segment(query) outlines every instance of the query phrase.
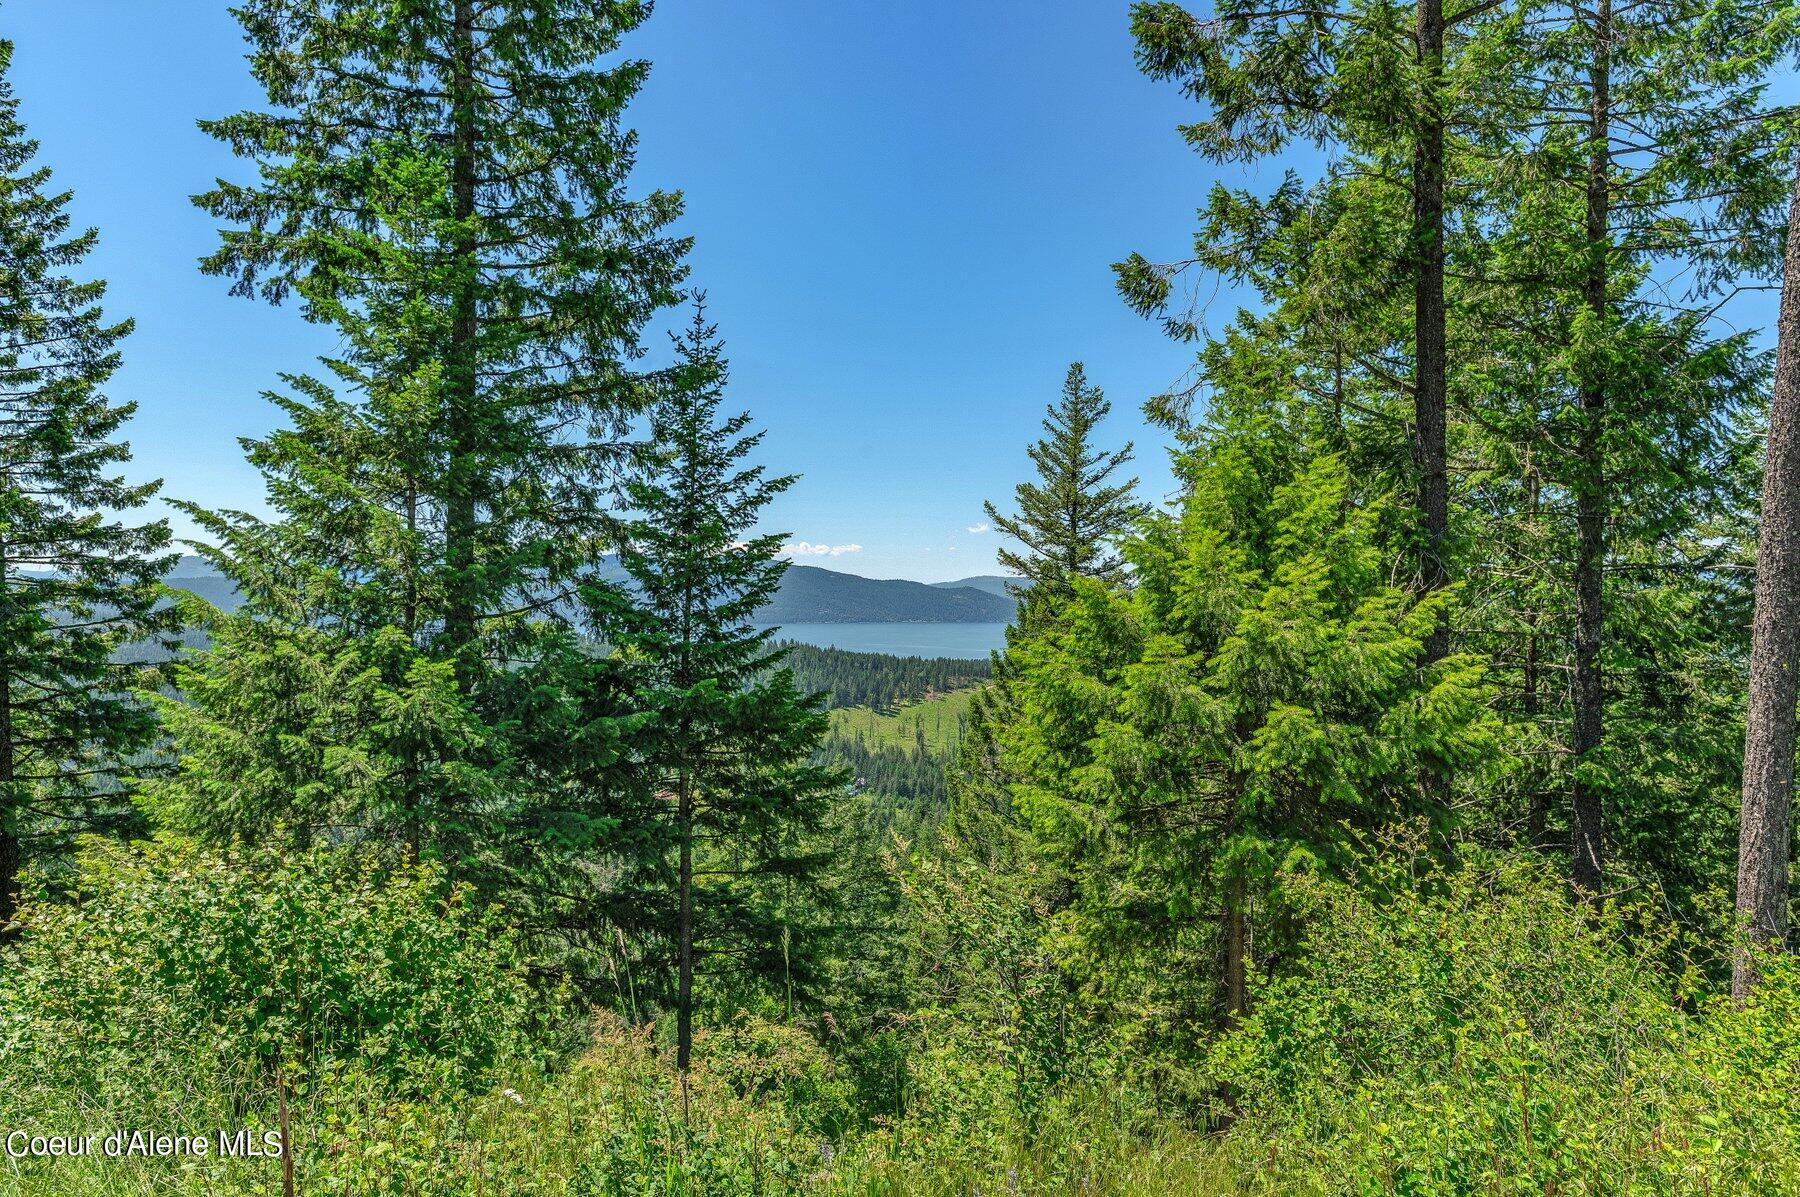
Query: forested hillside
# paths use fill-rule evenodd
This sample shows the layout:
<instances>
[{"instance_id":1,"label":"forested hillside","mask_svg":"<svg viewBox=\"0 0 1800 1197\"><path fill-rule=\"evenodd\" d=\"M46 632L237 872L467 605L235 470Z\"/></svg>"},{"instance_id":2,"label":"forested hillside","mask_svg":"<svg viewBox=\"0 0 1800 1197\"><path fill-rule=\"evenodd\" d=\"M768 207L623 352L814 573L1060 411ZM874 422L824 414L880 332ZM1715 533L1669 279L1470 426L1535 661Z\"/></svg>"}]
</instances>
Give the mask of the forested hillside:
<instances>
[{"instance_id":1,"label":"forested hillside","mask_svg":"<svg viewBox=\"0 0 1800 1197\"><path fill-rule=\"evenodd\" d=\"M272 430L240 442L266 497L259 514L175 498L218 602L164 584L179 554L130 458L131 404L108 397L127 337L51 169L60 151L27 135L0 40L0 1093L0 1194L680 1197L1271 1194L1800 1194L1800 960L1792 950L1796 697L1800 641L1800 110L1788 104L1800 9L1786 2L1215 4L1121 3L1139 71L1184 105L1179 137L1225 180L1201 196L1187 257L1118 252L1117 299L1194 356L1179 385L1143 400L1156 446L1126 441L1100 371L1074 360L984 511L1001 572L941 588L796 567L771 513L807 482L769 468L681 225L681 181L644 178L630 124L647 4L577 0L241 0L251 106L197 116L229 161L193 200L218 231L201 271L269 318L321 325L327 357L266 363ZM1006 647L989 661L901 658L784 644L775 626L806 618L1006 621ZM1132 476L1150 452L1174 463L1166 496ZM1768 329L1741 318L1761 291L1780 292Z\"/></svg>"},{"instance_id":2,"label":"forested hillside","mask_svg":"<svg viewBox=\"0 0 1800 1197\"><path fill-rule=\"evenodd\" d=\"M967 586L952 584L927 585L903 580L874 580L815 567L791 566L773 598L757 614L759 624L803 623L900 622L1006 623L1012 618L1014 606L998 579L970 579ZM198 596L230 613L243 599L234 584L195 558L183 558L164 580L173 589ZM600 578L629 588L629 580L615 556L608 555L599 562L596 572Z\"/></svg>"},{"instance_id":3,"label":"forested hillside","mask_svg":"<svg viewBox=\"0 0 1800 1197\"><path fill-rule=\"evenodd\" d=\"M1015 605L1010 598L973 587L938 587L910 581L869 579L797 564L789 569L780 589L757 618L771 624L811 622L930 622L1003 623L1012 620Z\"/></svg>"},{"instance_id":4,"label":"forested hillside","mask_svg":"<svg viewBox=\"0 0 1800 1197\"><path fill-rule=\"evenodd\" d=\"M991 661L948 658L929 659L847 651L788 642L778 642L784 653L783 664L792 671L797 685L803 692L824 694L829 708L866 707L889 713L901 705L978 686L993 677Z\"/></svg>"}]
</instances>

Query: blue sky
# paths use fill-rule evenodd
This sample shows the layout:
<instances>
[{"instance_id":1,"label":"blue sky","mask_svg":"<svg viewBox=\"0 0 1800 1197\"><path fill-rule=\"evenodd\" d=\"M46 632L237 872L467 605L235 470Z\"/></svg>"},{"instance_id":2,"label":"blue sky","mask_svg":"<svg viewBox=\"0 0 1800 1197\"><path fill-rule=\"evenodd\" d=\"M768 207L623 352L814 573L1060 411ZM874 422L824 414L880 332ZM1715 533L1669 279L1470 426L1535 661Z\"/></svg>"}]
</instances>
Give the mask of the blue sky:
<instances>
[{"instance_id":1,"label":"blue sky","mask_svg":"<svg viewBox=\"0 0 1800 1197\"><path fill-rule=\"evenodd\" d=\"M1136 440L1145 495L1160 498L1173 487L1159 433L1141 423L1140 402L1184 376L1193 354L1126 310L1114 294L1109 265L1134 249L1158 259L1186 254L1198 206L1215 180L1267 190L1282 164L1222 172L1185 149L1175 127L1195 112L1172 88L1145 80L1134 67L1125 0L665 0L626 49L656 64L632 115L641 136L640 181L686 194L694 283L707 290L733 360L735 401L767 428L766 463L804 478L772 508L767 526L805 545L856 549L798 559L868 576L941 580L994 571L995 535L983 532L982 499L1005 501L1028 468L1024 452L1072 359L1115 401L1109 437ZM111 280L109 310L138 320L112 394L139 401L132 471L203 505L260 508L261 480L244 462L236 438L268 431L275 413L261 393L332 345L329 330L305 324L296 311L232 298L194 265L216 243L213 222L186 199L220 175L247 180L251 170L195 129L194 120L259 104L239 32L221 0L0 0L0 33L17 43L12 78L25 118L62 186L75 189L74 217L103 233L88 271ZM1760 291L1728 307L1735 327L1767 328L1776 299ZM1231 317L1235 297L1221 290L1210 299L1213 324ZM1776 88L1784 100L1800 91L1787 77Z\"/></svg>"},{"instance_id":2,"label":"blue sky","mask_svg":"<svg viewBox=\"0 0 1800 1197\"><path fill-rule=\"evenodd\" d=\"M1182 375L1192 356L1117 301L1108 266L1128 252L1180 254L1213 171L1182 145L1174 127L1189 112L1175 92L1136 73L1124 0L759 0L665 0L626 48L656 65L632 116L642 140L639 179L686 193L694 283L707 289L733 361L735 401L767 428L766 461L805 477L771 512L770 525L809 545L861 547L802 560L869 576L939 580L993 571L994 535L978 533L983 498L1004 499L1027 468L1024 450L1071 360L1080 359L1116 404L1110 434L1138 441L1139 471L1153 497L1171 487L1160 438L1140 422L1138 404ZM102 230L89 272L110 279L109 311L138 321L112 395L137 400L134 475L164 478L166 493L213 506L259 507L261 480L243 461L236 437L267 431L275 414L261 393L333 343L294 311L231 298L194 265L214 244L213 222L186 200L218 176L248 179L250 170L197 131L193 121L258 103L235 22L214 0L8 0L0 10L0 33L17 43L12 77L24 118L61 186L75 189L74 218Z\"/></svg>"}]
</instances>

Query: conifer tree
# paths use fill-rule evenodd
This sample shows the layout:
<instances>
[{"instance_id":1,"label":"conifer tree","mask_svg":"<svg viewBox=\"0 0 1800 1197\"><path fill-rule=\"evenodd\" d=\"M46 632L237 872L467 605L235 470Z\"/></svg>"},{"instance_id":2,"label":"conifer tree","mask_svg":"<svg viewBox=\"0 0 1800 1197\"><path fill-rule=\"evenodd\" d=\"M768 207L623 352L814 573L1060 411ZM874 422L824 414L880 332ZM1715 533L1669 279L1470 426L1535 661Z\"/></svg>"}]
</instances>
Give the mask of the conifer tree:
<instances>
[{"instance_id":1,"label":"conifer tree","mask_svg":"<svg viewBox=\"0 0 1800 1197\"><path fill-rule=\"evenodd\" d=\"M50 190L50 169L32 164L39 148L19 121L18 102L7 79L13 44L0 40L0 927L17 909L20 869L29 859L51 852L73 832L100 829L129 815L126 768L155 738L154 714L133 696L138 667L121 663L113 655L128 643L173 631L173 611L159 607L162 574L174 563L166 521L132 524L117 517L147 504L160 484L129 482L117 471L129 458L129 446L116 438L135 406L110 400L103 390L119 364L118 344L132 329L129 321L109 322L100 306L106 284L69 277L96 244L94 230L70 233L69 193Z\"/></svg>"},{"instance_id":2,"label":"conifer tree","mask_svg":"<svg viewBox=\"0 0 1800 1197\"><path fill-rule=\"evenodd\" d=\"M1700 471L1726 476L1736 401L1754 367L1740 342L1710 334L1704 298L1685 311L1645 292L1655 263L1681 257L1701 290L1766 268L1779 197L1781 113L1762 103L1763 78L1792 35L1786 18L1754 3L1566 6L1537 3L1327 5L1302 11L1247 0L1201 20L1173 2L1134 7L1141 66L1176 82L1207 110L1183 135L1215 160L1258 159L1301 141L1333 148L1333 161L1310 186L1292 176L1268 198L1214 190L1191 261L1158 267L1135 255L1117 268L1126 299L1183 338L1201 335L1192 312L1169 313L1175 277L1196 264L1254 284L1272 310L1243 369L1291 375L1335 425L1359 479L1405 471L1416 486L1410 548L1424 589L1456 576L1517 579L1526 614L1518 626L1462 629L1503 653L1521 678L1505 698L1529 733L1520 754L1534 761L1574 760L1557 778L1567 795L1573 880L1591 896L1601 891L1605 838L1630 835L1618 808L1647 786L1625 776L1660 753L1625 762L1603 748L1608 706L1636 700L1653 672L1672 671L1685 631L1649 644L1645 613L1712 598L1706 572L1691 565L1692 531L1718 514L1719 496ZM1695 523L1652 530L1643 496L1680 487L1695 501L1670 508ZM1524 769L1536 842L1548 835L1547 770ZM1602 667L1615 654L1639 675L1605 684ZM1665 707L1637 728L1693 727ZM1639 582L1691 570L1685 593ZM1567 668L1574 684L1566 708L1546 687ZM1613 559L1637 575L1627 588L1606 579ZM1451 646L1443 628L1425 646L1428 660ZM1487 456L1503 426L1522 438ZM1493 614L1504 604L1471 602L1465 610ZM1522 46L1539 70L1517 70ZM1496 467L1523 473L1496 484ZM1611 618L1609 602L1634 604Z\"/></svg>"},{"instance_id":3,"label":"conifer tree","mask_svg":"<svg viewBox=\"0 0 1800 1197\"><path fill-rule=\"evenodd\" d=\"M1118 547L1148 509L1134 498L1136 478L1117 480L1116 475L1131 460L1133 445L1109 451L1096 445L1096 431L1111 409L1100 388L1088 383L1082 363L1070 365L1059 402L1047 408L1043 437L1027 449L1038 479L1015 485L1016 515L1005 515L990 501L983 506L994 528L1020 542L1020 550L1002 548L996 555L1003 567L1026 580L1019 589L1020 609L1006 636L1008 649L994 656L993 681L971 700L966 735L959 746L950 829L958 851L983 859L973 874L1030 850L1011 825L1011 778L997 748L1002 729L1017 716L1010 689L1015 672L1008 656L1054 625L1078 578L1121 580L1124 563Z\"/></svg>"},{"instance_id":4,"label":"conifer tree","mask_svg":"<svg viewBox=\"0 0 1800 1197\"><path fill-rule=\"evenodd\" d=\"M769 477L762 466L744 464L763 436L746 432L750 415L719 416L728 372L715 328L706 322L702 298L678 343L679 363L651 420L660 459L626 486L633 516L619 559L635 585L637 604L613 611L607 637L638 673L641 703L652 718L636 741L651 783L666 807L673 862L677 1067L686 1075L691 1060L697 972L720 982L728 972L781 983L784 993L807 987L810 977L808 936L791 922L800 907L793 899L821 864L805 835L818 827L843 777L813 760L828 725L817 698L800 695L768 628L752 627L753 614L773 595L788 564L779 556L783 535L749 532L768 503L793 483L793 476Z\"/></svg>"},{"instance_id":5,"label":"conifer tree","mask_svg":"<svg viewBox=\"0 0 1800 1197\"><path fill-rule=\"evenodd\" d=\"M1204 1028L1215 1011L1234 1018L1246 1010L1248 969L1281 949L1290 916L1281 903L1281 871L1339 867L1349 830L1442 815L1422 779L1473 767L1493 751L1495 733L1478 662L1456 655L1420 668L1420 654L1454 588L1416 599L1391 583L1379 529L1382 503L1360 496L1341 459L1306 446L1255 394L1216 399L1213 427L1197 439L1182 467L1191 485L1178 513L1152 515L1126 547L1135 587L1080 582L1061 626L1009 653L1017 715L998 736L1015 803L1036 846L1068 879L1070 898L1055 918L1066 958L1087 991L1113 1010L1147 1002L1172 1013L1172 1027Z\"/></svg>"},{"instance_id":6,"label":"conifer tree","mask_svg":"<svg viewBox=\"0 0 1800 1197\"><path fill-rule=\"evenodd\" d=\"M1019 541L1023 551L1002 548L997 555L1002 566L1027 580L1032 590L1044 595L1065 592L1075 577L1116 577L1123 564L1114 544L1144 510L1132 497L1137 479L1115 480L1115 475L1132 457L1132 445L1110 452L1095 445L1095 430L1111 409L1099 387L1088 384L1082 363L1073 363L1068 370L1059 402L1048 408L1043 425L1046 435L1028 449L1038 480L1019 483L1014 490L1017 515L1002 514L991 501L983 505L995 529Z\"/></svg>"},{"instance_id":7,"label":"conifer tree","mask_svg":"<svg viewBox=\"0 0 1800 1197\"><path fill-rule=\"evenodd\" d=\"M185 752L180 778L160 796L172 819L214 834L266 834L278 818L296 835L324 829L441 856L465 873L514 873L534 835L593 840L618 828L600 804L629 718L614 666L575 643L576 592L609 545L609 500L633 454L626 426L646 402L647 382L632 367L643 322L677 297L686 243L663 232L680 207L674 194L627 195L636 141L621 120L648 67L631 59L599 64L648 13L638 2L439 0L249 0L236 10L271 107L202 123L259 171L254 183L221 182L196 202L225 223L220 248L203 265L245 296L298 297L305 317L337 329L343 346L319 376L289 376L278 402L291 425L245 447L266 479L274 520L196 511L245 604L216 630L221 647L187 668L167 716Z\"/></svg>"},{"instance_id":8,"label":"conifer tree","mask_svg":"<svg viewBox=\"0 0 1800 1197\"><path fill-rule=\"evenodd\" d=\"M1759 4L1658 0L1632 5L1545 6L1520 28L1539 70L1519 98L1535 118L1504 141L1505 161L1473 162L1470 173L1494 215L1479 255L1471 255L1505 315L1481 330L1493 340L1478 353L1508 345L1548 367L1539 462L1573 509L1569 814L1573 883L1592 898L1604 891L1607 839L1618 834L1631 770L1606 748L1605 728L1614 707L1631 701L1637 678L1605 679L1607 660L1630 661L1637 614L1613 621L1606 609L1644 587L1607 576L1642 548L1675 542L1672 522L1705 512L1735 411L1752 375L1740 338L1714 336L1706 326L1710 296L1770 270L1785 190L1779 147L1793 116L1765 102L1766 74L1793 44L1788 21ZM1673 303L1651 275L1659 262L1680 261L1692 282L1687 304ZM1516 331L1521 308L1555 311L1533 328L1547 346L1524 350ZM1619 534L1662 523L1637 544Z\"/></svg>"},{"instance_id":9,"label":"conifer tree","mask_svg":"<svg viewBox=\"0 0 1800 1197\"><path fill-rule=\"evenodd\" d=\"M1327 182L1349 184L1341 193L1361 233L1362 277L1333 277L1363 302L1357 320L1380 325L1386 336L1359 338L1363 352L1351 363L1409 394L1407 462L1415 505L1410 541L1415 588L1424 593L1450 581L1449 390L1447 271L1451 228L1466 199L1455 187L1457 160L1484 130L1507 119L1508 82L1481 50L1491 29L1509 15L1505 5L1478 3L1452 8L1437 0L1367 4L1329 3L1302 10L1250 0L1232 0L1204 21L1176 2L1134 3L1131 18L1141 69L1154 78L1172 80L1207 109L1205 118L1182 127L1189 144L1216 161L1253 161L1298 143L1330 148L1347 159L1327 169ZM1122 296L1142 314L1167 312L1174 275L1193 263L1157 267L1136 253L1116 266ZM1447 627L1427 638L1425 656L1434 660L1450 650ZM1199 334L1191 315L1167 320L1170 331L1189 337ZM1213 256L1197 237L1197 259ZM1219 189L1213 207L1232 201Z\"/></svg>"}]
</instances>

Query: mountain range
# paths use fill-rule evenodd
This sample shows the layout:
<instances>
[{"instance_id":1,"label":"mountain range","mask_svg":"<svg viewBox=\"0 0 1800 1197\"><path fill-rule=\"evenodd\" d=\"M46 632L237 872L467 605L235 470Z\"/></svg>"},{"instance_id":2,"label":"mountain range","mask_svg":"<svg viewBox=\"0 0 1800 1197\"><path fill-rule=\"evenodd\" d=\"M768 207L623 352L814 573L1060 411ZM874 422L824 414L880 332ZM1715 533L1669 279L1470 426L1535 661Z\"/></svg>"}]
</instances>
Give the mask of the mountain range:
<instances>
[{"instance_id":1,"label":"mountain range","mask_svg":"<svg viewBox=\"0 0 1800 1197\"><path fill-rule=\"evenodd\" d=\"M1005 591L1010 578L990 575L930 584L900 579L872 579L813 566L795 565L788 570L775 597L759 613L759 624L847 623L1007 623L1014 617L1016 603ZM232 584L201 558L184 556L165 580L171 587L195 594L228 611L238 606L238 596ZM610 558L601 569L602 574L621 581L624 571Z\"/></svg>"}]
</instances>

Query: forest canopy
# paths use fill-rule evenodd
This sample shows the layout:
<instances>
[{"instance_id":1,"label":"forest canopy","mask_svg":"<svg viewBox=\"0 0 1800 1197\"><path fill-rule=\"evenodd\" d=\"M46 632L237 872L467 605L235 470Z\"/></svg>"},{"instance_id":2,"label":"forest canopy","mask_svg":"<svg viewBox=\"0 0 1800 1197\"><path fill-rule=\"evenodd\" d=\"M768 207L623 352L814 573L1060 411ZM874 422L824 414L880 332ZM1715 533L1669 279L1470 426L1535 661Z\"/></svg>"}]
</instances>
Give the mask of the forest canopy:
<instances>
[{"instance_id":1,"label":"forest canopy","mask_svg":"<svg viewBox=\"0 0 1800 1197\"><path fill-rule=\"evenodd\" d=\"M219 585L178 590L161 482L132 481L131 403L109 397L131 328L89 266L102 231L81 230L8 80L15 48L0 40L0 1143L0 1194L943 1194L1800 1193L1800 966L1792 952L1796 690L1800 657L1800 111L1780 100L1800 42L1800 7L1745 0L1266 5L1257 0L1119 5L1140 73L1183 103L1182 141L1218 172L1181 258L1117 250L1116 300L1193 356L1186 376L1140 403L1160 444L1134 445L1080 343L1041 390L1042 426L983 508L1005 591L850 582L899 610L1012 615L989 660L857 653L794 642L769 621L795 548L772 514L805 477L773 470L762 424L743 407L673 180L646 180L629 114L652 66L633 54L651 6L630 0L242 0L235 9L257 102L199 122L231 161L192 201L217 231L202 274L327 336L318 361L266 361L273 429L240 441L266 501L250 512L169 496ZM275 1146L171 1159L35 1148L142 1128ZM1781 295L1773 328L1744 329L1725 309L1758 289ZM1144 453L1168 454L1173 491L1139 484Z\"/></svg>"}]
</instances>

